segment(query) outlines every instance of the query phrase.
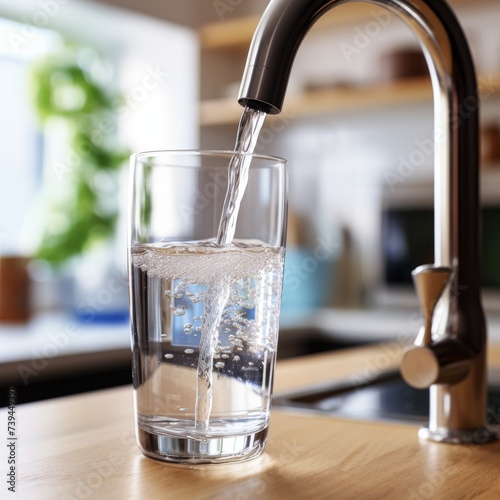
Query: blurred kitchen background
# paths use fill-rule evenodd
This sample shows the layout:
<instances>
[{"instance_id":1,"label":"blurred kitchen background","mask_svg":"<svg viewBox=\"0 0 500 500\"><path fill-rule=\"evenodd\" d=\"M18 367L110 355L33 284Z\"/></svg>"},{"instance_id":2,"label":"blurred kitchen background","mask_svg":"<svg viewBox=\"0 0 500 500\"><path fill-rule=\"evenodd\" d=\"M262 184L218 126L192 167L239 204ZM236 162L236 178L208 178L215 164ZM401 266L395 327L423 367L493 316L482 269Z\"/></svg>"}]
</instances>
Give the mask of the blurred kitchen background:
<instances>
[{"instance_id":1,"label":"blurred kitchen background","mask_svg":"<svg viewBox=\"0 0 500 500\"><path fill-rule=\"evenodd\" d=\"M0 139L2 146L0 197L0 376L3 398L9 385L16 385L19 403L131 382L126 267L126 215L128 159L131 152L161 149L232 149L241 109L235 101L252 33L268 1L254 0L167 0L72 0L0 1ZM433 261L432 199L433 195L433 143L432 97L427 68L412 33L394 16L369 4L356 3L338 7L316 25L298 52L283 113L266 121L256 151L286 157L290 166L290 216L279 353L284 357L384 340L402 345L418 331L418 310L410 279L411 268ZM494 0L451 0L467 34L476 64L481 94L481 165L484 230L483 247L484 297L492 339L500 337L500 263L500 30L500 4Z\"/></svg>"}]
</instances>

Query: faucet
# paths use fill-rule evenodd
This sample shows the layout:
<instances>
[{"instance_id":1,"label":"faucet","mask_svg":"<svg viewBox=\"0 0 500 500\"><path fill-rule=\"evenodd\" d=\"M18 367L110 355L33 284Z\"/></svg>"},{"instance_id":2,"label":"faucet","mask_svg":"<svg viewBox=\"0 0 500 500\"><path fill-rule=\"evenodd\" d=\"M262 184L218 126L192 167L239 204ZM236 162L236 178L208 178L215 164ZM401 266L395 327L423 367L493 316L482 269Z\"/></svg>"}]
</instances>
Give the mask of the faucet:
<instances>
[{"instance_id":1,"label":"faucet","mask_svg":"<svg viewBox=\"0 0 500 500\"><path fill-rule=\"evenodd\" d=\"M486 425L486 328L481 302L479 251L480 219L478 177L478 97L475 70L465 36L453 12L443 0L368 0L373 4L386 8L404 20L416 34L428 65L433 89L435 148L434 155L435 213L434 263L421 266L412 272L422 310L424 324L414 344L403 355L400 372L406 382L417 388L430 388L429 426L419 430L419 437L434 441L452 443L486 443L497 437ZM271 0L254 34L241 84L238 103L274 115L281 111L295 54L308 31L321 16L334 7L353 0Z\"/></svg>"}]
</instances>

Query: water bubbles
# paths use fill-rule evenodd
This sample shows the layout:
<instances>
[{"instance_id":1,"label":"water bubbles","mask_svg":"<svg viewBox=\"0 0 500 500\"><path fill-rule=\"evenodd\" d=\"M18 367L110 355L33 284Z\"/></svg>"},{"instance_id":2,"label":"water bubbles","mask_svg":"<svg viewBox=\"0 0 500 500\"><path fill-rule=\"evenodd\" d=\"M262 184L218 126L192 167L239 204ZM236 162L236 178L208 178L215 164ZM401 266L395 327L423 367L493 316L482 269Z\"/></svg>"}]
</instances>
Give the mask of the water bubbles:
<instances>
[{"instance_id":1,"label":"water bubbles","mask_svg":"<svg viewBox=\"0 0 500 500\"><path fill-rule=\"evenodd\" d=\"M183 316L185 313L185 309L187 308L183 306L179 306L174 308L173 313L176 316Z\"/></svg>"},{"instance_id":2,"label":"water bubbles","mask_svg":"<svg viewBox=\"0 0 500 500\"><path fill-rule=\"evenodd\" d=\"M165 294L168 297L172 299L182 299L184 295L182 295L184 294L176 289L173 291L166 291Z\"/></svg>"},{"instance_id":3,"label":"water bubbles","mask_svg":"<svg viewBox=\"0 0 500 500\"><path fill-rule=\"evenodd\" d=\"M206 300L206 296L204 292L198 292L200 293L188 295L192 303L197 303L202 302Z\"/></svg>"},{"instance_id":4,"label":"water bubbles","mask_svg":"<svg viewBox=\"0 0 500 500\"><path fill-rule=\"evenodd\" d=\"M243 346L243 342L240 338L236 338L231 339L231 344L236 348L240 348L240 350Z\"/></svg>"},{"instance_id":5,"label":"water bubbles","mask_svg":"<svg viewBox=\"0 0 500 500\"><path fill-rule=\"evenodd\" d=\"M161 318L162 324L158 326L162 349L161 359L165 369L176 370L182 368L192 371L192 385L199 384L203 394L207 394L206 404L183 406L188 403L183 393L173 391L176 399L168 400L168 409L179 422L195 418L202 422L210 422L210 401L212 386L216 388L224 377L224 384L234 385L255 397L255 382L263 371L261 354L251 347L264 343L274 346L277 334L277 320L269 321L269 315L274 315L282 278L276 267L282 266L283 255L272 249L266 250L256 249L254 243L248 244L243 248L231 247L222 251L218 248L205 250L206 242L189 242L181 248L148 249L140 255L133 255L133 265L143 264L148 274L148 286L155 286L150 298L165 314ZM211 299L211 294L226 296L226 291L230 297L221 305ZM217 326L213 326L214 308L218 308ZM269 382L269 378L262 381L264 395ZM198 342L205 334L211 342ZM207 363L200 368L200 359L204 356ZM262 303L262 310L249 310ZM154 398L148 398L148 402L155 406ZM252 381L242 387L240 381ZM264 272L275 272L267 278ZM142 286L142 280L132 286ZM266 333L268 329L273 331L266 338ZM210 346L206 350L198 354L205 346ZM228 285L220 286L222 280ZM248 363L249 358L254 365Z\"/></svg>"}]
</instances>

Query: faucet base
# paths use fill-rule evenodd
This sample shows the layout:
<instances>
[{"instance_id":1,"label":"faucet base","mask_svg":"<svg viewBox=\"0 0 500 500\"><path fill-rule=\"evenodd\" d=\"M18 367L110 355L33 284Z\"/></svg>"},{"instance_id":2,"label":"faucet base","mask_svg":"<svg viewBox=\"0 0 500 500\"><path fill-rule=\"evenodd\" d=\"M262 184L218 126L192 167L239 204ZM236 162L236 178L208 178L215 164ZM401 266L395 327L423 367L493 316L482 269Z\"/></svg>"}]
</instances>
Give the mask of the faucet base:
<instances>
[{"instance_id":1,"label":"faucet base","mask_svg":"<svg viewBox=\"0 0 500 500\"><path fill-rule=\"evenodd\" d=\"M418 433L418 438L436 442L452 444L484 444L492 442L498 439L498 435L485 427L480 427L469 430L453 430L444 428L440 428L436 430L432 430L427 427L422 427Z\"/></svg>"}]
</instances>

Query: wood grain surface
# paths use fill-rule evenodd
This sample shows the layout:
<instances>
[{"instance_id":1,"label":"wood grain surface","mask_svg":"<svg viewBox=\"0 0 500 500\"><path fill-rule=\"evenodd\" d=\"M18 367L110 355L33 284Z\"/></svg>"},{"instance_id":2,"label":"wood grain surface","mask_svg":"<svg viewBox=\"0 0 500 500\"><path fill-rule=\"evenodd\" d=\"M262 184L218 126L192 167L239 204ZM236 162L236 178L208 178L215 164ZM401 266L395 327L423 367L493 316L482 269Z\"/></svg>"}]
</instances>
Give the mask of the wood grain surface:
<instances>
[{"instance_id":1,"label":"wood grain surface","mask_svg":"<svg viewBox=\"0 0 500 500\"><path fill-rule=\"evenodd\" d=\"M131 386L23 405L16 407L18 444L17 448L18 474L15 495L9 495L6 480L2 480L0 498L53 499L265 499L483 499L500 498L500 442L482 446L455 446L419 441L416 426L410 425L350 421L334 418L302 415L273 410L268 444L263 455L251 461L231 465L181 466L171 465L143 457L135 444ZM393 344L312 356L283 361L278 364L275 389L281 391L321 381L370 372L398 362L402 346ZM500 364L500 349L493 348L490 357L491 363ZM6 409L0 413L5 428Z\"/></svg>"}]
</instances>

